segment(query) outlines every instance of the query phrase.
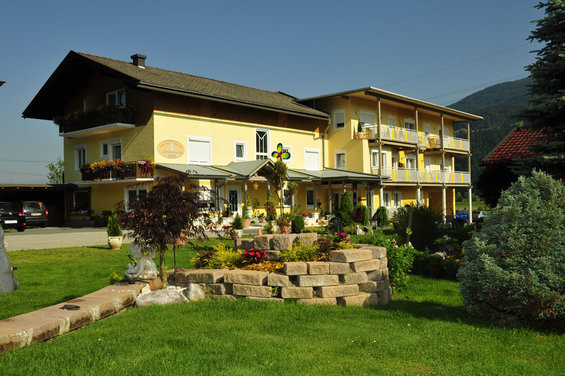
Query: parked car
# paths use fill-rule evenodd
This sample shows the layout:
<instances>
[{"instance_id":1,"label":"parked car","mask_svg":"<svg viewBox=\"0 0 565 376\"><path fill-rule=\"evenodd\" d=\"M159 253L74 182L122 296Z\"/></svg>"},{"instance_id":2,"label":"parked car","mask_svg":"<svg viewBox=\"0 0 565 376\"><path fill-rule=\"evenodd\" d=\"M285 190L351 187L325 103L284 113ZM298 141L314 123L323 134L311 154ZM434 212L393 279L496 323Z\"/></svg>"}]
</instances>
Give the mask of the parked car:
<instances>
[{"instance_id":1,"label":"parked car","mask_svg":"<svg viewBox=\"0 0 565 376\"><path fill-rule=\"evenodd\" d=\"M43 202L39 201L23 201L22 204L23 210L25 214L26 224L28 227L33 226L46 227L48 220L48 211L46 207Z\"/></svg>"},{"instance_id":2,"label":"parked car","mask_svg":"<svg viewBox=\"0 0 565 376\"><path fill-rule=\"evenodd\" d=\"M472 216L474 222L482 222L486 218L488 214L487 211L481 210L476 210L478 211L473 211Z\"/></svg>"},{"instance_id":3,"label":"parked car","mask_svg":"<svg viewBox=\"0 0 565 376\"><path fill-rule=\"evenodd\" d=\"M14 228L21 232L25 230L26 223L25 219L25 215L20 204L13 202L0 202L0 224L3 229L7 229Z\"/></svg>"},{"instance_id":4,"label":"parked car","mask_svg":"<svg viewBox=\"0 0 565 376\"><path fill-rule=\"evenodd\" d=\"M455 218L462 221L467 222L468 220L468 216L469 214L467 210L457 210L456 213Z\"/></svg>"}]
</instances>

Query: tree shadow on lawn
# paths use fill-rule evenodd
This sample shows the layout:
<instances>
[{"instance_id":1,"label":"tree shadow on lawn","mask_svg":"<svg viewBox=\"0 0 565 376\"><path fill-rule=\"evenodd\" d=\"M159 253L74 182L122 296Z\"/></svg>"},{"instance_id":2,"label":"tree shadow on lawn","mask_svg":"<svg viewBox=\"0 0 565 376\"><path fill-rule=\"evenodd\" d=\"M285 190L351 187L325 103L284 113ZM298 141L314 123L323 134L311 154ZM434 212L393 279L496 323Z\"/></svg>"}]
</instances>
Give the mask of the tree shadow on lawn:
<instances>
[{"instance_id":1,"label":"tree shadow on lawn","mask_svg":"<svg viewBox=\"0 0 565 376\"><path fill-rule=\"evenodd\" d=\"M546 334L557 334L561 335L565 333L565 321L557 320L550 322L530 323L526 323L522 325L506 325L495 320L487 320L470 314L465 310L463 306L452 306L430 301L420 302L405 300L394 300L385 307L380 307L380 309L405 313L417 318L421 318L436 321L441 321L466 324L472 326L484 328L516 328L520 327L526 329Z\"/></svg>"}]
</instances>

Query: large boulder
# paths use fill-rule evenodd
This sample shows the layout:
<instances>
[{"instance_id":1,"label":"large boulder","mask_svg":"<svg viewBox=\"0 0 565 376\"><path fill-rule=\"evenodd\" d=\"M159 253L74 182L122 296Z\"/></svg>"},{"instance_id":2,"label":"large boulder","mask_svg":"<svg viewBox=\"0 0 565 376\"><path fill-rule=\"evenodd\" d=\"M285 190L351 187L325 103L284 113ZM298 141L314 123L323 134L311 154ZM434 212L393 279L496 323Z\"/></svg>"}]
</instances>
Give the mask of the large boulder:
<instances>
[{"instance_id":1,"label":"large boulder","mask_svg":"<svg viewBox=\"0 0 565 376\"><path fill-rule=\"evenodd\" d=\"M11 264L7 256L6 249L4 245L4 231L0 225L0 294L9 293L14 291L19 288L19 283L17 277L14 275Z\"/></svg>"},{"instance_id":2,"label":"large boulder","mask_svg":"<svg viewBox=\"0 0 565 376\"><path fill-rule=\"evenodd\" d=\"M144 307L152 305L165 305L175 303L183 303L188 301L180 288L170 287L165 289L161 289L137 296L139 297L136 300L136 306L140 307Z\"/></svg>"}]
</instances>

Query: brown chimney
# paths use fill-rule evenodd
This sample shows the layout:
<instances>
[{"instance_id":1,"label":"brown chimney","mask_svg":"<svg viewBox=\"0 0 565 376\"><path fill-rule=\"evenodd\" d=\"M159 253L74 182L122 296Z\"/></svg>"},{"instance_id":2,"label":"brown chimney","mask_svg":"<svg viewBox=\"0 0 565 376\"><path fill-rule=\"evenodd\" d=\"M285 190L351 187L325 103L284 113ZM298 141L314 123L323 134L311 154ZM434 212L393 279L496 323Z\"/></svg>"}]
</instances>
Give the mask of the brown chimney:
<instances>
[{"instance_id":1,"label":"brown chimney","mask_svg":"<svg viewBox=\"0 0 565 376\"><path fill-rule=\"evenodd\" d=\"M147 56L140 54L135 54L131 56L132 62L132 64L137 66L141 68L145 68L145 60L147 57Z\"/></svg>"}]
</instances>

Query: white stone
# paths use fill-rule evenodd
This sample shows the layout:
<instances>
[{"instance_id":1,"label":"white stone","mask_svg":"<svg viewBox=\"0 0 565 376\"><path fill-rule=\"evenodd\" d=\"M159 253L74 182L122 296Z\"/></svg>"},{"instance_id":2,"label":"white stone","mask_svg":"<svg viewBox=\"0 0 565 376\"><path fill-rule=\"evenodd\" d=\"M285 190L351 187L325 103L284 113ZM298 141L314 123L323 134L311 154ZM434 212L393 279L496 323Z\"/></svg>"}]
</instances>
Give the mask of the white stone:
<instances>
[{"instance_id":1,"label":"white stone","mask_svg":"<svg viewBox=\"0 0 565 376\"><path fill-rule=\"evenodd\" d=\"M205 294L201 287L197 284L193 283L190 283L187 287L186 289L182 290L183 295L190 301L196 301L201 300L205 298Z\"/></svg>"},{"instance_id":2,"label":"white stone","mask_svg":"<svg viewBox=\"0 0 565 376\"><path fill-rule=\"evenodd\" d=\"M136 306L140 307L144 307L152 305L164 305L176 303L183 303L188 301L183 293L181 288L169 287L170 288L156 290L146 294L141 295L140 294L136 300Z\"/></svg>"}]
</instances>

